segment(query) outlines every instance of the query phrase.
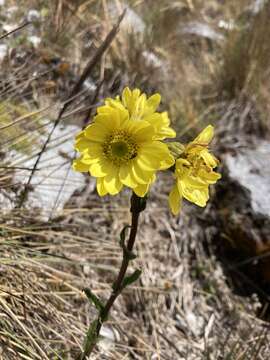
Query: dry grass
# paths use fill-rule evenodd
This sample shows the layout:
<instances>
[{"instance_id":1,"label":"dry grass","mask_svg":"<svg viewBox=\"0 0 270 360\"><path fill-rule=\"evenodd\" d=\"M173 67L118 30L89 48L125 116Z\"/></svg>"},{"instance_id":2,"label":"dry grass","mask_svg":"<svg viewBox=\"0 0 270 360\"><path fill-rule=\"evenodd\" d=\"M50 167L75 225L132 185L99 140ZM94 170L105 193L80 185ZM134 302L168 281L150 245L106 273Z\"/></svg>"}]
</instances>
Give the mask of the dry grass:
<instances>
[{"instance_id":1,"label":"dry grass","mask_svg":"<svg viewBox=\"0 0 270 360\"><path fill-rule=\"evenodd\" d=\"M62 209L57 210L57 204L69 186L73 186L78 180L70 177L68 166L64 176L53 169L41 183L37 173L32 185L34 189L38 184L42 194L58 193L53 210L35 208L28 202L26 207L19 209L14 207L18 201L29 170L21 169L39 151L66 94L115 21L109 1L38 1L27 0L14 16L18 21L26 9L37 8L44 11L43 25L37 25L42 42L38 50L31 49L23 42L17 46L18 38L6 39L22 57L21 63L14 57L3 63L1 73L0 143L1 147L0 178L0 199L4 204L0 212L0 359L74 359L89 323L96 313L81 291L86 285L102 298L106 298L120 262L119 232L129 216L129 192L115 198L98 199L92 180L85 179L85 184L73 194ZM169 110L175 126L183 137L187 138L207 122L216 122L220 141L217 147L220 151L236 146L231 137L236 132L241 135L238 146L246 145L256 135L265 137L269 121L264 112L268 109L269 85L267 75L269 71L269 30L267 24L269 5L251 21L249 27L243 26L248 1L229 1L222 5L211 1L155 1L154 6L148 2L129 0L129 4L140 15L147 29L142 33L134 33L124 28L98 66L84 91L63 119L63 128L76 124L82 125L89 108L96 102L94 85L105 79L98 98L117 93L125 84L141 87L148 91L158 90L164 95L163 108ZM143 215L136 250L138 256L133 265L144 269L139 283L129 289L117 302L106 327L107 335L99 344L93 359L179 360L184 359L242 360L269 359L269 323L259 318L257 314L267 312L258 296L243 297L238 294L224 264L215 257L216 241L221 241L223 234L217 219L215 202L202 211L188 205L180 218L172 218L167 209L167 194L171 185L166 176L161 179L152 193L147 210ZM74 127L72 133L60 133L49 145L59 160L58 169L67 166L74 155L72 149L63 151L77 131ZM181 32L184 25L195 21L206 23L224 36L224 40L218 42ZM233 32L217 28L220 20L234 20L237 26ZM42 157L39 168L49 167L50 159ZM122 9L120 1L114 0L116 8ZM8 156L13 149L17 151L13 157ZM56 181L59 186L53 191ZM17 3L10 0L9 5Z\"/></svg>"}]
</instances>

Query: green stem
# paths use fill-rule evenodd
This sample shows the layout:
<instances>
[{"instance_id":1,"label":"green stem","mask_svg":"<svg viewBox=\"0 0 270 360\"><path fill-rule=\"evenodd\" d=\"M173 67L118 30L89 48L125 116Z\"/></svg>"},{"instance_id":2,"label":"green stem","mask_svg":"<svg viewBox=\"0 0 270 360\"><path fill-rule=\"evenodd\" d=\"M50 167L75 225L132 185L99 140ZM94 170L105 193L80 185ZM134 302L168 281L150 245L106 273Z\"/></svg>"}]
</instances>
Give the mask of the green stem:
<instances>
[{"instance_id":1,"label":"green stem","mask_svg":"<svg viewBox=\"0 0 270 360\"><path fill-rule=\"evenodd\" d=\"M125 277L128 267L129 263L131 259L129 255L132 252L136 238L138 227L138 223L140 212L144 211L146 199L138 197L134 192L131 198L131 206L130 210L132 215L131 228L128 241L126 246L123 250L123 257L120 269L116 280L113 286L113 290L103 309L100 312L97 319L91 324L88 330L88 336L85 343L84 347L84 351L80 354L77 360L85 360L92 352L96 345L100 332L101 328L103 324L107 319L109 315L110 310L118 296L122 293L123 287L123 281Z\"/></svg>"}]
</instances>

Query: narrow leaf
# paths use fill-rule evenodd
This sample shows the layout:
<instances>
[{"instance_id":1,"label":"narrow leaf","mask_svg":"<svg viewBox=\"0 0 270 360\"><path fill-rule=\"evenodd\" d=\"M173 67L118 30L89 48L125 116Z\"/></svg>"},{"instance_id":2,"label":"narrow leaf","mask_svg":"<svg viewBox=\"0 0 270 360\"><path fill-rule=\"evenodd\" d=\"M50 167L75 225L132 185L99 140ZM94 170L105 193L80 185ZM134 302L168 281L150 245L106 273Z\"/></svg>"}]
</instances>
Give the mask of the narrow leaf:
<instances>
[{"instance_id":1,"label":"narrow leaf","mask_svg":"<svg viewBox=\"0 0 270 360\"><path fill-rule=\"evenodd\" d=\"M123 249L125 246L125 244L126 232L128 228L132 228L131 227L130 225L126 225L126 227L125 225L121 231L120 236L120 245Z\"/></svg>"},{"instance_id":2,"label":"narrow leaf","mask_svg":"<svg viewBox=\"0 0 270 360\"><path fill-rule=\"evenodd\" d=\"M141 270L137 269L130 275L125 277L123 281L122 288L126 288L127 286L132 284L133 283L138 280L142 272Z\"/></svg>"},{"instance_id":3,"label":"narrow leaf","mask_svg":"<svg viewBox=\"0 0 270 360\"><path fill-rule=\"evenodd\" d=\"M92 303L93 303L97 310L100 312L104 309L104 306L101 301L89 288L85 288L84 291L87 297L91 304Z\"/></svg>"}]
</instances>

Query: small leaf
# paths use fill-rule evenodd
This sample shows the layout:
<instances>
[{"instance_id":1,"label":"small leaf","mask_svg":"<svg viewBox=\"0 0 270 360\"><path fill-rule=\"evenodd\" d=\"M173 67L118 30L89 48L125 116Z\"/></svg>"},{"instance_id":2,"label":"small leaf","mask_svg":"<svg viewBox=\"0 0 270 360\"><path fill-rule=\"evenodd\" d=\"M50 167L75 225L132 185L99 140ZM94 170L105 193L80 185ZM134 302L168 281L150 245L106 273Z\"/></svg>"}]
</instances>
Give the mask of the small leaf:
<instances>
[{"instance_id":1,"label":"small leaf","mask_svg":"<svg viewBox=\"0 0 270 360\"><path fill-rule=\"evenodd\" d=\"M128 228L132 228L131 227L130 225L126 225L126 227L125 225L121 231L120 236L120 245L123 249L125 246L126 231Z\"/></svg>"},{"instance_id":2,"label":"small leaf","mask_svg":"<svg viewBox=\"0 0 270 360\"><path fill-rule=\"evenodd\" d=\"M85 288L84 291L87 297L91 304L92 303L93 303L97 310L100 312L104 309L104 306L101 301L89 288Z\"/></svg>"},{"instance_id":3,"label":"small leaf","mask_svg":"<svg viewBox=\"0 0 270 360\"><path fill-rule=\"evenodd\" d=\"M145 210L146 209L147 201L147 195L144 196L146 197L140 198L140 207L139 211L141 212Z\"/></svg>"},{"instance_id":4,"label":"small leaf","mask_svg":"<svg viewBox=\"0 0 270 360\"><path fill-rule=\"evenodd\" d=\"M133 260L138 256L132 252L126 250L125 256L126 255L128 259L129 260Z\"/></svg>"},{"instance_id":5,"label":"small leaf","mask_svg":"<svg viewBox=\"0 0 270 360\"><path fill-rule=\"evenodd\" d=\"M142 272L141 270L137 269L130 275L125 277L123 281L122 288L124 288L138 280Z\"/></svg>"}]
</instances>

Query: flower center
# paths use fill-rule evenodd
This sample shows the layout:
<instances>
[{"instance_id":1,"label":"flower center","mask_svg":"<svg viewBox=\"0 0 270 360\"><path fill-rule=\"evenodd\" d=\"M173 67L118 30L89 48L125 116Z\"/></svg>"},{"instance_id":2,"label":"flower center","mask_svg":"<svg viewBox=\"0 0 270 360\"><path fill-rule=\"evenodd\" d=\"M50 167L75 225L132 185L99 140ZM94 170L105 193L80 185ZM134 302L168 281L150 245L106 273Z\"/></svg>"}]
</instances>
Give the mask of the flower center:
<instances>
[{"instance_id":1,"label":"flower center","mask_svg":"<svg viewBox=\"0 0 270 360\"><path fill-rule=\"evenodd\" d=\"M111 161L116 165L121 165L129 162L129 161L137 156L138 146L127 132L122 130L118 131L115 131L108 137L103 145L103 152L107 159Z\"/></svg>"},{"instance_id":2,"label":"flower center","mask_svg":"<svg viewBox=\"0 0 270 360\"><path fill-rule=\"evenodd\" d=\"M112 142L111 147L112 153L114 156L123 157L127 155L129 151L127 143L123 141L115 141L117 142Z\"/></svg>"}]
</instances>

